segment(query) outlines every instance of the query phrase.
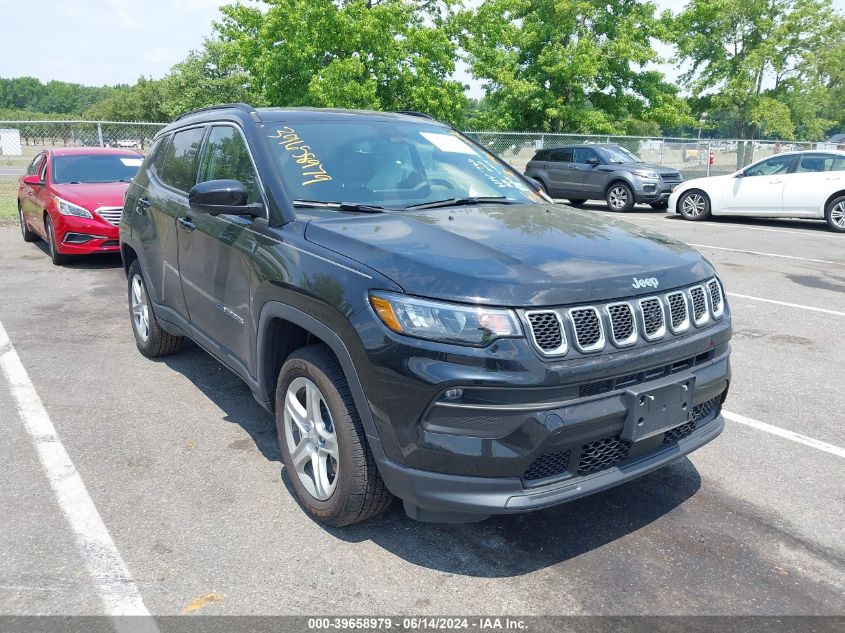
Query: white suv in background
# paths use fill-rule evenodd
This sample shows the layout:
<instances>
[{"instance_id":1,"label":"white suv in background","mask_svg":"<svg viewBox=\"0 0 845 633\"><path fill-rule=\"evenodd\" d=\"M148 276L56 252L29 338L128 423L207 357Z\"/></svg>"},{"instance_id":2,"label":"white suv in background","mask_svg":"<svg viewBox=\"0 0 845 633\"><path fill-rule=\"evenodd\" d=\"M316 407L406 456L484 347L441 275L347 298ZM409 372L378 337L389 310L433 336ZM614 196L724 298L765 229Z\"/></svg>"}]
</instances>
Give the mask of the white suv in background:
<instances>
[{"instance_id":1,"label":"white suv in background","mask_svg":"<svg viewBox=\"0 0 845 633\"><path fill-rule=\"evenodd\" d=\"M824 151L812 150L778 154L758 161L732 174L685 181L673 191L668 203L670 212L680 213L686 220L702 220L712 215L730 215L775 218L810 218L825 219L832 230L845 233L845 151Z\"/></svg>"}]
</instances>

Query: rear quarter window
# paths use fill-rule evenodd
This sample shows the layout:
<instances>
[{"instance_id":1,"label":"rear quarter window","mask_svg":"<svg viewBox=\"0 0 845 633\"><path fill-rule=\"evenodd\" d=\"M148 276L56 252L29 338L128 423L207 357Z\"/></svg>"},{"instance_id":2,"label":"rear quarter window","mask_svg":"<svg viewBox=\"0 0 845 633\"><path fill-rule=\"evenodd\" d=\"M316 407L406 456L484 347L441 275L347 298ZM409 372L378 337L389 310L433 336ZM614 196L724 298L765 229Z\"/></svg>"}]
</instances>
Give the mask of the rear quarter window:
<instances>
[{"instance_id":1,"label":"rear quarter window","mask_svg":"<svg viewBox=\"0 0 845 633\"><path fill-rule=\"evenodd\" d=\"M173 135L172 140L165 148L162 153L161 164L157 172L159 179L166 185L179 191L187 193L196 182L197 162L202 140L205 132L205 127L197 127L177 132ZM153 165L157 165L158 155L153 159Z\"/></svg>"}]
</instances>

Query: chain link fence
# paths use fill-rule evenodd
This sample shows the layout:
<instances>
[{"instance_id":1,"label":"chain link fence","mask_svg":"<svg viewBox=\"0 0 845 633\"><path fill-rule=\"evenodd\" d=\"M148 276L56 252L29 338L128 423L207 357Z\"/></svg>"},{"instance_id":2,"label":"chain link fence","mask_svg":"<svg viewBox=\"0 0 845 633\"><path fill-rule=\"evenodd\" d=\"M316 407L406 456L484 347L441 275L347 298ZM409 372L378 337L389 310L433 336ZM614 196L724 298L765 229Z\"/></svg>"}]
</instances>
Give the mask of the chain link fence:
<instances>
[{"instance_id":1,"label":"chain link fence","mask_svg":"<svg viewBox=\"0 0 845 633\"><path fill-rule=\"evenodd\" d=\"M466 134L506 160L522 173L537 150L559 147L570 144L614 144L624 148L640 157L643 161L676 169L682 174L685 180L712 175L729 174L757 160L786 151L820 148L826 148L828 144L748 140L696 139L595 135L507 132L466 132Z\"/></svg>"},{"instance_id":2,"label":"chain link fence","mask_svg":"<svg viewBox=\"0 0 845 633\"><path fill-rule=\"evenodd\" d=\"M614 143L634 153L647 162L672 167L680 171L685 179L730 173L759 159L785 151L831 147L823 143L795 143L791 142L694 139L538 133L472 131L467 134L505 159L521 172L537 150L558 147L568 144L591 144ZM43 150L56 147L120 147L146 153L154 136L165 124L94 121L0 121L0 217L13 216L16 212L18 180L36 155Z\"/></svg>"},{"instance_id":3,"label":"chain link fence","mask_svg":"<svg viewBox=\"0 0 845 633\"><path fill-rule=\"evenodd\" d=\"M154 136L165 124L158 123L103 122L81 121L0 121L0 218L14 216L17 212L17 203L18 180L38 153L47 149L65 147L118 147L146 153Z\"/></svg>"}]
</instances>

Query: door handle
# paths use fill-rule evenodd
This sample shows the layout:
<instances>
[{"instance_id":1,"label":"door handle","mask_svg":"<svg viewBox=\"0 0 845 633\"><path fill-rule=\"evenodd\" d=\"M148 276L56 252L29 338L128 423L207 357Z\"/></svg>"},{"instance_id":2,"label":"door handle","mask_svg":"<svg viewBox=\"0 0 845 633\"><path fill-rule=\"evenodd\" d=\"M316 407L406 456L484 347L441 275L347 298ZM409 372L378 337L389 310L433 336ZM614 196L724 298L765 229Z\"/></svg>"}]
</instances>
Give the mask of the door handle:
<instances>
[{"instance_id":1,"label":"door handle","mask_svg":"<svg viewBox=\"0 0 845 633\"><path fill-rule=\"evenodd\" d=\"M839 176L830 176L832 177L827 177L826 180L831 181L839 180L842 178Z\"/></svg>"},{"instance_id":2,"label":"door handle","mask_svg":"<svg viewBox=\"0 0 845 633\"><path fill-rule=\"evenodd\" d=\"M136 205L135 209L137 214L143 214L145 210L150 207L150 202L148 198L144 197L138 199Z\"/></svg>"},{"instance_id":3,"label":"door handle","mask_svg":"<svg viewBox=\"0 0 845 633\"><path fill-rule=\"evenodd\" d=\"M187 217L177 218L177 221L182 228L187 231L193 231L197 226L192 222L190 218Z\"/></svg>"},{"instance_id":4,"label":"door handle","mask_svg":"<svg viewBox=\"0 0 845 633\"><path fill-rule=\"evenodd\" d=\"M782 181L781 179L778 179L774 180L770 180L769 183L772 184L778 184L782 183Z\"/></svg>"}]
</instances>

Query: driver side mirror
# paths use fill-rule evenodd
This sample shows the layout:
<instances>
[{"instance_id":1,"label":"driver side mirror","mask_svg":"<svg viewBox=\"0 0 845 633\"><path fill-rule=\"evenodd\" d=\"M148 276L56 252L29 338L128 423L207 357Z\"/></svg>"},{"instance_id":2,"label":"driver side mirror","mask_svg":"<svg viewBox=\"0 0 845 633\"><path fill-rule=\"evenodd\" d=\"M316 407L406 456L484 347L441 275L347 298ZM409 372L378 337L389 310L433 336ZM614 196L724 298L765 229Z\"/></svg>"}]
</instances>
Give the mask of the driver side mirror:
<instances>
[{"instance_id":1,"label":"driver side mirror","mask_svg":"<svg viewBox=\"0 0 845 633\"><path fill-rule=\"evenodd\" d=\"M211 180L194 185L189 192L189 203L192 210L196 212L209 214L215 216L223 214L241 215L255 217L261 217L265 214L262 204L249 204L247 191L243 184L236 180Z\"/></svg>"},{"instance_id":2,"label":"driver side mirror","mask_svg":"<svg viewBox=\"0 0 845 633\"><path fill-rule=\"evenodd\" d=\"M28 175L23 178L23 183L30 186L43 186L45 183L40 177L39 175Z\"/></svg>"},{"instance_id":3,"label":"driver side mirror","mask_svg":"<svg viewBox=\"0 0 845 633\"><path fill-rule=\"evenodd\" d=\"M598 158L592 157L593 158L588 158L585 163L592 166L596 166L601 164L601 162Z\"/></svg>"}]
</instances>

